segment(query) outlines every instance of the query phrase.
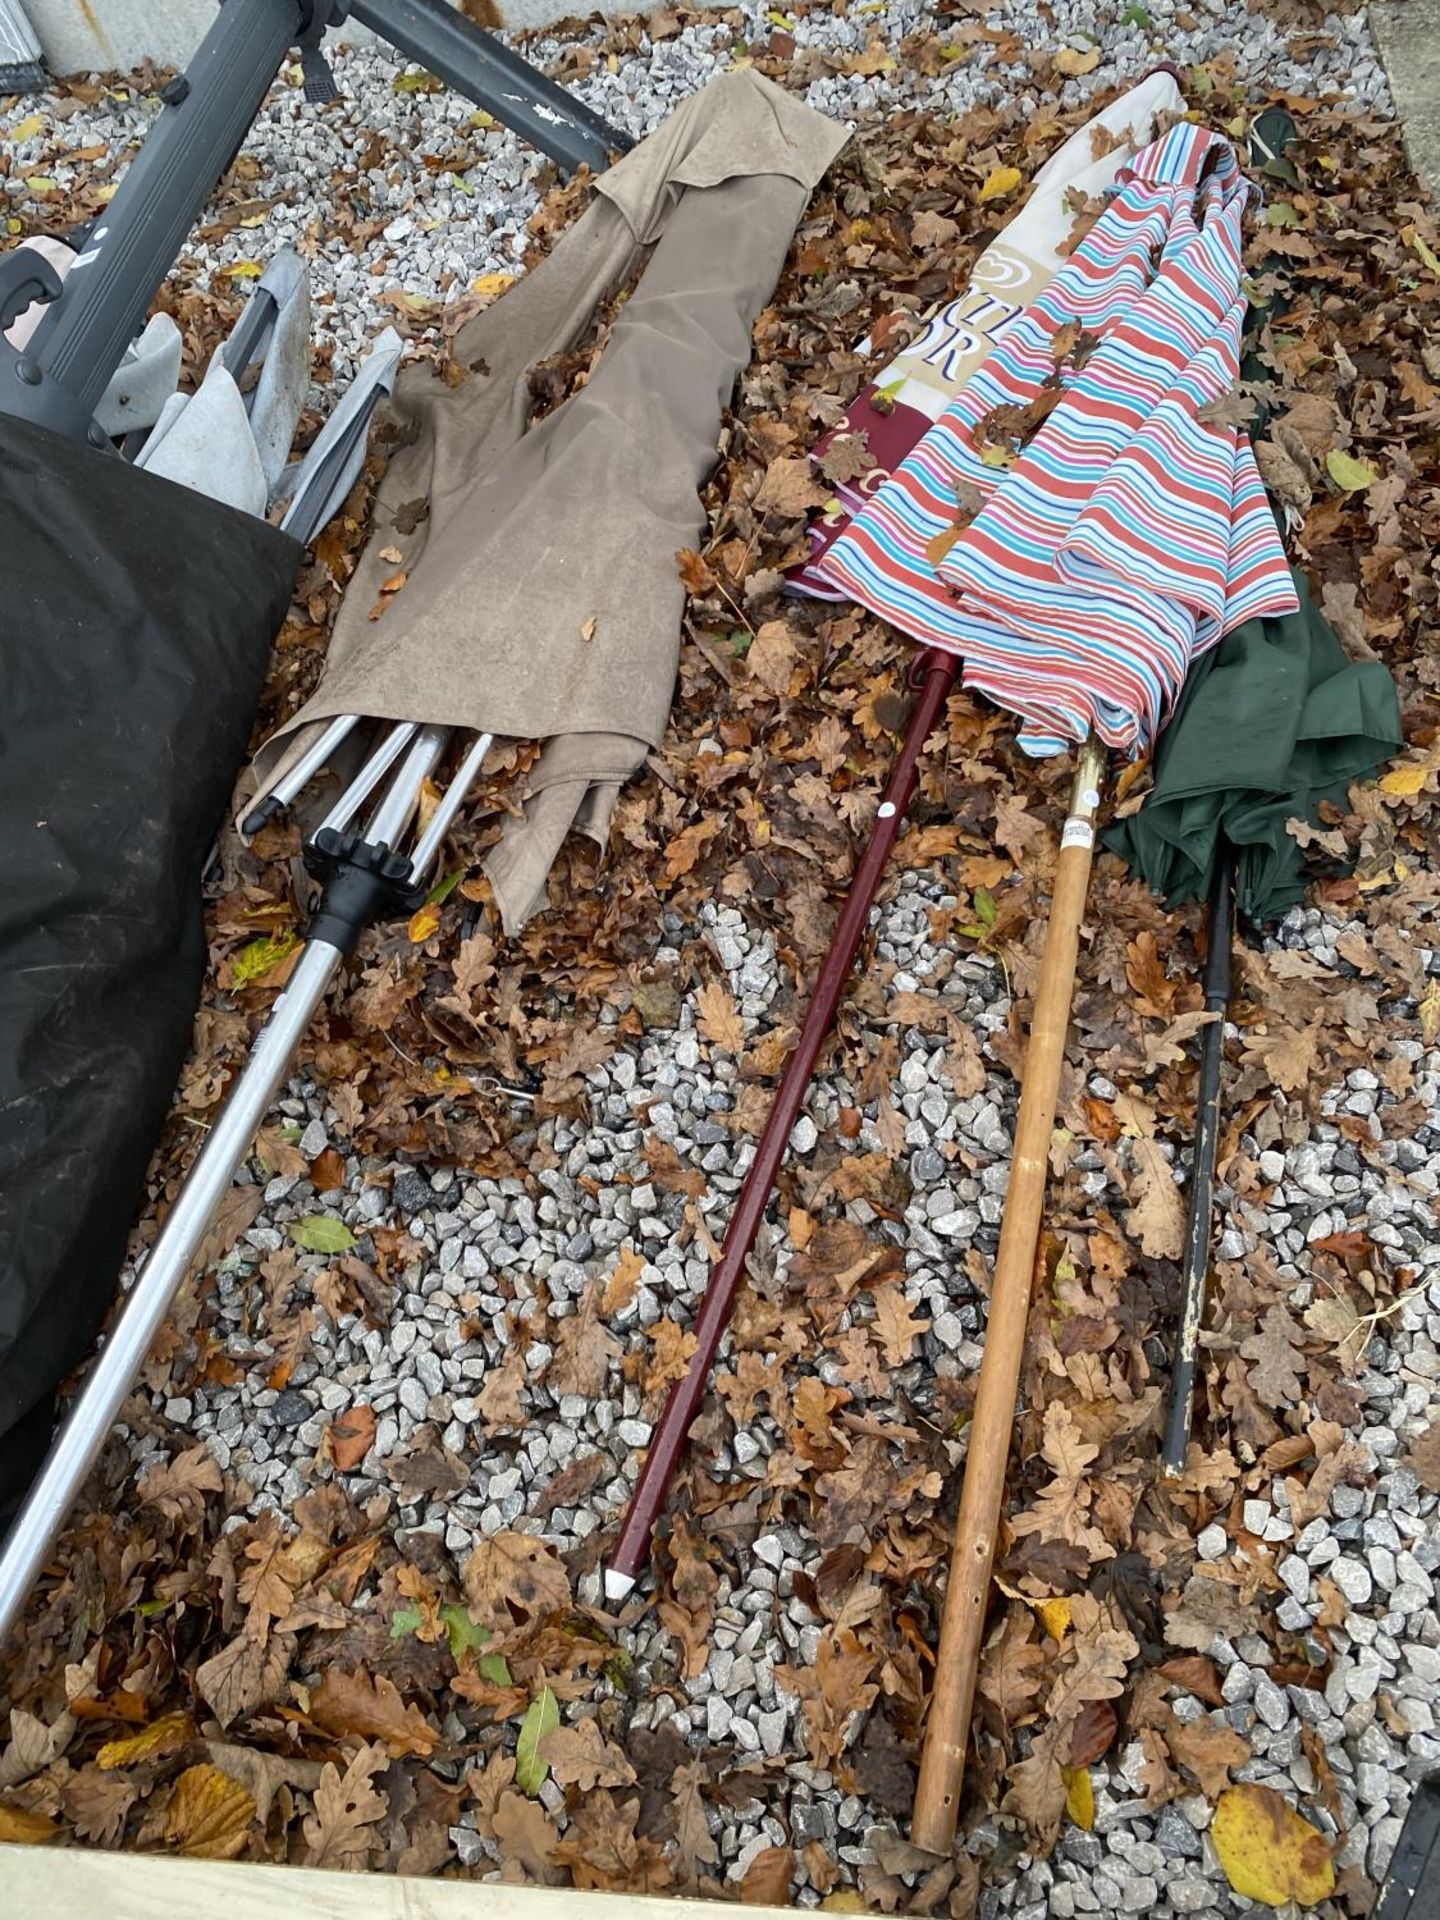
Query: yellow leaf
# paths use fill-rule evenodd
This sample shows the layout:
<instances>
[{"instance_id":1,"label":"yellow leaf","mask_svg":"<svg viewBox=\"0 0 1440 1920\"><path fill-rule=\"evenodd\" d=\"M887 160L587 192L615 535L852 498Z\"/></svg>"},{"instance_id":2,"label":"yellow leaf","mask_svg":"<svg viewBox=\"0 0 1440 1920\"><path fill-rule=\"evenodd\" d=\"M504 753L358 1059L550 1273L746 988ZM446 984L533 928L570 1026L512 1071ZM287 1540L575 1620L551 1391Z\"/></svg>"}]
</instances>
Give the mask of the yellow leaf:
<instances>
[{"instance_id":1,"label":"yellow leaf","mask_svg":"<svg viewBox=\"0 0 1440 1920\"><path fill-rule=\"evenodd\" d=\"M243 229L253 229L261 227L265 224L268 218L268 213L260 213L242 219L238 224Z\"/></svg>"},{"instance_id":2,"label":"yellow leaf","mask_svg":"<svg viewBox=\"0 0 1440 1920\"><path fill-rule=\"evenodd\" d=\"M231 985L236 988L245 987L261 979L294 952L299 943L299 936L292 930L287 930L275 935L259 937L248 943L235 958L231 971Z\"/></svg>"},{"instance_id":3,"label":"yellow leaf","mask_svg":"<svg viewBox=\"0 0 1440 1920\"><path fill-rule=\"evenodd\" d=\"M132 1736L108 1742L101 1747L96 1757L96 1763L102 1770L123 1769L145 1760L173 1753L188 1742L195 1730L193 1721L187 1713L179 1712L163 1716Z\"/></svg>"},{"instance_id":4,"label":"yellow leaf","mask_svg":"<svg viewBox=\"0 0 1440 1920\"><path fill-rule=\"evenodd\" d=\"M256 1814L256 1803L248 1791L216 1766L202 1764L188 1768L175 1782L165 1815L165 1840L188 1858L233 1859L243 1848L248 1830Z\"/></svg>"},{"instance_id":5,"label":"yellow leaf","mask_svg":"<svg viewBox=\"0 0 1440 1920\"><path fill-rule=\"evenodd\" d=\"M1368 464L1339 449L1332 449L1326 456L1325 465L1330 477L1339 488L1346 493L1362 491L1375 484L1378 476Z\"/></svg>"},{"instance_id":6,"label":"yellow leaf","mask_svg":"<svg viewBox=\"0 0 1440 1920\"><path fill-rule=\"evenodd\" d=\"M1431 983L1419 1004L1419 1017L1422 1039L1426 1046L1433 1046L1440 1035L1440 979Z\"/></svg>"},{"instance_id":7,"label":"yellow leaf","mask_svg":"<svg viewBox=\"0 0 1440 1920\"><path fill-rule=\"evenodd\" d=\"M51 177L38 174L26 178L25 184L35 194L44 196L58 191L57 182Z\"/></svg>"},{"instance_id":8,"label":"yellow leaf","mask_svg":"<svg viewBox=\"0 0 1440 1920\"><path fill-rule=\"evenodd\" d=\"M1051 1639L1060 1644L1071 1624L1071 1599L1061 1597L1035 1603L1035 1611Z\"/></svg>"},{"instance_id":9,"label":"yellow leaf","mask_svg":"<svg viewBox=\"0 0 1440 1920\"><path fill-rule=\"evenodd\" d=\"M1406 797L1414 797L1422 791L1430 770L1427 763L1404 765L1383 776L1379 782L1380 789L1388 794Z\"/></svg>"},{"instance_id":10,"label":"yellow leaf","mask_svg":"<svg viewBox=\"0 0 1440 1920\"><path fill-rule=\"evenodd\" d=\"M33 137L43 129L45 123L42 114L34 113L19 121L11 130L9 138L12 143L17 145Z\"/></svg>"},{"instance_id":11,"label":"yellow leaf","mask_svg":"<svg viewBox=\"0 0 1440 1920\"><path fill-rule=\"evenodd\" d=\"M1012 166L1003 166L993 169L986 179L981 189L980 198L983 203L1007 195L1020 186L1022 179L1020 170Z\"/></svg>"},{"instance_id":12,"label":"yellow leaf","mask_svg":"<svg viewBox=\"0 0 1440 1920\"><path fill-rule=\"evenodd\" d=\"M1412 223L1401 230L1403 240L1415 251L1426 266L1434 274L1440 277L1440 259L1420 235Z\"/></svg>"},{"instance_id":13,"label":"yellow leaf","mask_svg":"<svg viewBox=\"0 0 1440 1920\"><path fill-rule=\"evenodd\" d=\"M497 123L492 115L483 110L477 110L469 116L468 125L477 129L487 130L495 127Z\"/></svg>"},{"instance_id":14,"label":"yellow leaf","mask_svg":"<svg viewBox=\"0 0 1440 1920\"><path fill-rule=\"evenodd\" d=\"M1271 1788L1250 1783L1227 1789L1218 1799L1211 1830L1218 1855L1234 1892L1277 1908L1291 1901L1312 1907L1332 1894L1336 1878L1329 1840Z\"/></svg>"},{"instance_id":15,"label":"yellow leaf","mask_svg":"<svg viewBox=\"0 0 1440 1920\"><path fill-rule=\"evenodd\" d=\"M441 918L441 908L438 903L426 902L411 917L407 930L410 941L417 945L432 937L438 929Z\"/></svg>"},{"instance_id":16,"label":"yellow leaf","mask_svg":"<svg viewBox=\"0 0 1440 1920\"><path fill-rule=\"evenodd\" d=\"M20 1845L41 1845L56 1837L61 1832L57 1824L45 1816L0 1801L0 1843Z\"/></svg>"},{"instance_id":17,"label":"yellow leaf","mask_svg":"<svg viewBox=\"0 0 1440 1920\"><path fill-rule=\"evenodd\" d=\"M1061 1767L1061 1775L1065 1786L1066 1808L1072 1822L1086 1832L1093 1830L1096 1808L1092 1780L1088 1768Z\"/></svg>"},{"instance_id":18,"label":"yellow leaf","mask_svg":"<svg viewBox=\"0 0 1440 1920\"><path fill-rule=\"evenodd\" d=\"M1090 73L1098 66L1100 59L1100 50L1093 46L1082 52L1066 46L1055 55L1053 65L1057 71L1069 77L1076 77Z\"/></svg>"},{"instance_id":19,"label":"yellow leaf","mask_svg":"<svg viewBox=\"0 0 1440 1920\"><path fill-rule=\"evenodd\" d=\"M503 272L492 272L481 276L472 283L471 291L476 294L497 296L514 283L515 275Z\"/></svg>"},{"instance_id":20,"label":"yellow leaf","mask_svg":"<svg viewBox=\"0 0 1440 1920\"><path fill-rule=\"evenodd\" d=\"M857 1913L867 1912L865 1897L856 1889L842 1889L823 1898L819 1904L821 1910Z\"/></svg>"},{"instance_id":21,"label":"yellow leaf","mask_svg":"<svg viewBox=\"0 0 1440 1920\"><path fill-rule=\"evenodd\" d=\"M261 263L251 260L241 260L219 268L215 271L232 279L254 279L259 277L263 270Z\"/></svg>"}]
</instances>

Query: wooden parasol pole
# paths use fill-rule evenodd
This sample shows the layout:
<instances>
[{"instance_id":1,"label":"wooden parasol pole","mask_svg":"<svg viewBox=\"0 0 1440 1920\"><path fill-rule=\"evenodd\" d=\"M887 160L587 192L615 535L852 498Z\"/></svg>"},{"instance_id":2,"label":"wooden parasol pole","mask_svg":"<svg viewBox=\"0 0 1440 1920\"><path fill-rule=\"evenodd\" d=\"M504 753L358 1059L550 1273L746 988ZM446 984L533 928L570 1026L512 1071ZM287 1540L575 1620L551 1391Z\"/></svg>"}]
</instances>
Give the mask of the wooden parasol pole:
<instances>
[{"instance_id":1,"label":"wooden parasol pole","mask_svg":"<svg viewBox=\"0 0 1440 1920\"><path fill-rule=\"evenodd\" d=\"M1105 750L1093 736L1082 745L1061 843L1045 949L1026 1053L1010 1179L991 1291L986 1338L969 1443L911 1832L917 1847L948 1854L954 1839L1022 1361L1054 1120L1093 850Z\"/></svg>"}]
</instances>

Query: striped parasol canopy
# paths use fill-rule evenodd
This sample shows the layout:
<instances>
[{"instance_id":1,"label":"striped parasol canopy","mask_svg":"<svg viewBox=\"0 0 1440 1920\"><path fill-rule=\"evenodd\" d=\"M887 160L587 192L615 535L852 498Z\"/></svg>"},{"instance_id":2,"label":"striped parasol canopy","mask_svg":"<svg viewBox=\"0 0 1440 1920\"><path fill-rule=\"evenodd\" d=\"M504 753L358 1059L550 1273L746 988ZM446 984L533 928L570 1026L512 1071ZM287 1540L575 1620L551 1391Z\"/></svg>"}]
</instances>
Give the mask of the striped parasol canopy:
<instances>
[{"instance_id":1,"label":"striped parasol canopy","mask_svg":"<svg viewBox=\"0 0 1440 1920\"><path fill-rule=\"evenodd\" d=\"M1021 716L1020 744L1033 754L1051 754L1091 734L1132 756L1148 749L1177 699L1192 661L1244 620L1295 611L1293 581L1248 440L1222 405L1237 380L1244 313L1242 220L1253 191L1224 139L1184 122L1147 147L1120 177L1115 197L1065 267L1013 325L961 394L820 563L830 581L919 641L963 656L963 683Z\"/></svg>"}]
</instances>

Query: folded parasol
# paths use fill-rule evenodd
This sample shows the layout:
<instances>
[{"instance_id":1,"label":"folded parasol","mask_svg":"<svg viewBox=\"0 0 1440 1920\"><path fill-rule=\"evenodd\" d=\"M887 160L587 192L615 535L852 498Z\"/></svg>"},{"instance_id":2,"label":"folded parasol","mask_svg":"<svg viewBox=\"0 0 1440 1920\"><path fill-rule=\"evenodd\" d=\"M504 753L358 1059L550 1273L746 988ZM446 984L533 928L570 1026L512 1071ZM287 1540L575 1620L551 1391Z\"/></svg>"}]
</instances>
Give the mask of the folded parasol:
<instances>
[{"instance_id":1,"label":"folded parasol","mask_svg":"<svg viewBox=\"0 0 1440 1920\"><path fill-rule=\"evenodd\" d=\"M1324 802L1344 808L1350 783L1370 773L1403 744L1398 703L1391 675L1380 660L1352 660L1315 605L1301 573L1292 575L1299 609L1292 614L1251 620L1231 631L1197 669L1155 751L1153 789L1138 812L1104 832L1103 841L1173 905L1210 895L1222 843L1235 850L1237 909L1256 924L1276 918L1301 899L1304 886L1301 843L1287 830L1291 819L1319 825Z\"/></svg>"},{"instance_id":2,"label":"folded parasol","mask_svg":"<svg viewBox=\"0 0 1440 1920\"><path fill-rule=\"evenodd\" d=\"M271 786L308 743L295 732L346 714L438 723L548 742L531 782L525 816L511 821L488 867L507 927L514 931L541 900L553 852L572 823L602 842L618 787L662 738L675 682L684 598L674 553L698 542L705 515L697 491L714 462L721 410L750 354L750 326L774 287L809 191L847 140L845 131L748 69L719 77L596 182L596 199L544 263L458 332L454 357L470 373L455 389L421 366L400 377L395 398L408 443L394 456L376 500L374 530L337 622L320 691L258 756L260 786ZM587 384L533 427L530 368L580 341L600 304L639 265L644 269ZM381 619L369 619L399 549L408 578Z\"/></svg>"},{"instance_id":3,"label":"folded parasol","mask_svg":"<svg viewBox=\"0 0 1440 1920\"><path fill-rule=\"evenodd\" d=\"M1069 137L1037 173L1024 205L976 260L964 289L931 309L918 336L874 374L847 408L844 423L819 441L811 454L817 465L838 437L861 436L872 466L852 480L835 483L833 497L809 527L810 560L786 576L786 591L830 600L848 599L847 591L826 578L821 565L825 553L952 402L1008 328L1059 271L1072 249L1078 213L1110 191L1122 169L1155 138L1161 115L1179 117L1186 107L1172 70L1161 67L1095 114ZM858 344L856 354L869 358L875 350L869 338Z\"/></svg>"},{"instance_id":4,"label":"folded parasol","mask_svg":"<svg viewBox=\"0 0 1440 1920\"><path fill-rule=\"evenodd\" d=\"M1242 217L1252 191L1223 139L1183 123L1136 158L1111 205L1068 265L1004 337L953 406L821 562L824 574L911 636L964 657L963 683L1021 714L1021 743L1030 753L1052 753L1089 732L1133 754L1150 745L1173 705L1194 659L1247 618L1295 611L1289 571L1249 443L1237 428L1212 415L1236 382L1246 301L1241 287Z\"/></svg>"}]
</instances>

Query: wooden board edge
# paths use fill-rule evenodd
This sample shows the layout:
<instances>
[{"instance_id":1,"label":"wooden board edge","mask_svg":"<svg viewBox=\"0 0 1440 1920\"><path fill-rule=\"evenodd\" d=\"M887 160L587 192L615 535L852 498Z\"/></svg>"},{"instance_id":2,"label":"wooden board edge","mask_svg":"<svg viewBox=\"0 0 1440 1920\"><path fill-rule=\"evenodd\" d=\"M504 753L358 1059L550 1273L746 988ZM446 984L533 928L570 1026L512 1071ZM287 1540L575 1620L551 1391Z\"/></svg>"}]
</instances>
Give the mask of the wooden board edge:
<instances>
[{"instance_id":1,"label":"wooden board edge","mask_svg":"<svg viewBox=\"0 0 1440 1920\"><path fill-rule=\"evenodd\" d=\"M467 1881L342 1872L263 1864L197 1861L71 1847L55 1848L0 1845L0 1913L8 1920L160 1920L370 1920L614 1920L623 1901L629 1920L706 1920L743 1913L750 1920L794 1920L794 1909L746 1905L735 1902L612 1894Z\"/></svg>"}]
</instances>

